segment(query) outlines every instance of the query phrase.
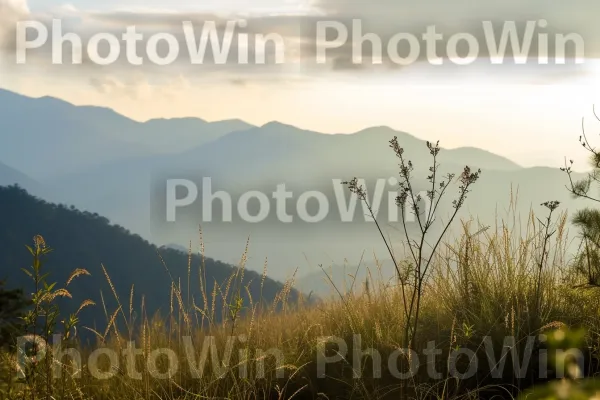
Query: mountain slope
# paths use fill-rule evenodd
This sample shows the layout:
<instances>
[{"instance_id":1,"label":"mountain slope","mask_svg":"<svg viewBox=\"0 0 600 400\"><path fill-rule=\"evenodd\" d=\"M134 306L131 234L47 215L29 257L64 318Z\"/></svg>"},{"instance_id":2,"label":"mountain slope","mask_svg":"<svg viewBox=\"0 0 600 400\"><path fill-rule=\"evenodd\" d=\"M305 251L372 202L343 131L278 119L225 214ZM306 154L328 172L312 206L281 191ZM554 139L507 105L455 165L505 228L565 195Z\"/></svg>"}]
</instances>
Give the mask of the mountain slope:
<instances>
[{"instance_id":1,"label":"mountain slope","mask_svg":"<svg viewBox=\"0 0 600 400\"><path fill-rule=\"evenodd\" d=\"M163 248L159 249L138 236L130 233L122 227L109 224L108 220L98 215L79 211L73 208L49 203L31 196L25 190L14 187L0 187L0 219L2 223L0 231L0 278L7 278L9 285L26 288L26 294L32 291L31 283L21 269L30 265L30 256L24 245L31 245L34 235L42 235L54 252L50 254L44 267L52 282L57 281L62 286L75 268L86 268L93 275L82 277L68 287L76 301L69 303L74 308L84 299L90 299L99 304L95 309L87 312L83 322L89 326L105 326L105 317L101 307L101 291L107 305L116 309L116 303L101 268L104 264L120 299L128 299L131 287L135 285L135 307L137 311L143 294L147 313L151 315L160 309L167 313L170 302L171 278L177 285L180 278L183 286L187 287L188 254L177 250ZM266 301L272 301L283 286L267 277L261 289L261 276L248 270L244 276L244 282L255 300L262 298ZM234 270L232 266L210 259L206 259L204 272L210 297L215 282L224 286ZM191 294L196 304L202 306L202 298L198 289L201 260L197 255L191 258ZM158 254L162 255L169 272L162 263ZM296 297L296 292L292 291L291 298Z\"/></svg>"},{"instance_id":2,"label":"mountain slope","mask_svg":"<svg viewBox=\"0 0 600 400\"><path fill-rule=\"evenodd\" d=\"M374 189L377 182L383 181L383 199L397 195L397 186L392 179L398 177L398 162L387 142L396 135L408 158L413 161L416 191L429 190L426 179L431 161L425 142L409 134L384 127L371 128L354 134L329 135L300 129L279 123L270 123L261 127L231 133L211 142L182 153L133 159L96 168L52 183L60 192L79 207L101 213L156 242L185 244L195 234L198 224L202 224L212 241L210 249L219 258L232 263L231 248L251 237L253 257L249 258L249 267L261 270L267 256L278 279L283 279L298 266L304 274L307 265L341 263L345 257L357 263L362 251L385 251L375 232L366 223L359 207L354 216L363 223L342 223L338 220L329 224L279 223L275 220L275 206L271 200L269 221L256 224L245 223L238 218L234 223L207 222L203 217L203 197L200 191L195 203L183 211L176 224L164 224L165 179L180 178L193 180L202 192L202 178L211 178L212 192L225 190L232 198L234 220L236 218L236 202L245 192L257 190L271 198L278 185L283 184L294 194L287 204L287 210L294 215L300 194L310 191L324 192L330 206L328 215L333 219L339 216L332 180L348 180L355 176L365 179L370 190ZM441 149L437 160L443 171L460 174L466 164L483 169L482 177L472 190L461 217L477 217L484 223L492 223L496 212L508 207L511 190L520 189L519 211L525 215L528 208L553 199L563 201L562 209L579 207L581 203L574 202L564 187L566 177L557 169L525 169L504 158L479 149ZM438 221L446 220L452 207L449 201L438 210ZM385 221L384 228L393 235L398 235L399 224ZM380 208L384 210L397 209L394 204L384 201ZM102 186L90 186L88 182L103 182ZM454 195L458 189L453 185L449 197ZM340 190L349 197L347 187Z\"/></svg>"},{"instance_id":3,"label":"mountain slope","mask_svg":"<svg viewBox=\"0 0 600 400\"><path fill-rule=\"evenodd\" d=\"M0 186L18 185L28 190L38 193L41 189L40 184L24 174L0 162Z\"/></svg>"},{"instance_id":4,"label":"mountain slope","mask_svg":"<svg viewBox=\"0 0 600 400\"><path fill-rule=\"evenodd\" d=\"M134 157L181 151L209 142L236 129L246 129L252 126L239 121L225 121L211 123L198 119L151 120L145 123L140 123L125 117L108 108L85 106L75 106L67 102L50 97L32 98L0 89L0 120L2 124L0 131L0 160L36 179L63 175L80 171L91 167Z\"/></svg>"},{"instance_id":5,"label":"mountain slope","mask_svg":"<svg viewBox=\"0 0 600 400\"><path fill-rule=\"evenodd\" d=\"M85 166L94 165L119 159L144 154L148 151L124 139L126 131L130 131L136 126L135 122L119 115L112 110L95 107L86 107L78 108L64 101L47 97L35 99L2 90L0 90L0 118L2 125L0 132L2 144L0 148L0 159L25 173L37 179L79 169Z\"/></svg>"},{"instance_id":6,"label":"mountain slope","mask_svg":"<svg viewBox=\"0 0 600 400\"><path fill-rule=\"evenodd\" d=\"M272 173L302 175L321 174L325 171L332 174L356 174L373 169L385 171L392 165L382 155L392 137L397 136L406 153L417 165L429 156L425 142L405 132L396 131L388 127L374 127L352 134L341 134L331 135L308 131L284 124L274 122L250 130L233 132L217 140L184 153L164 162L166 167L185 169L201 168L212 173L222 172L222 168L211 168L226 156L229 161L226 168L236 169L235 173L243 173L246 179L253 175L268 176ZM439 162L498 170L515 170L520 168L517 164L503 157L479 149L467 148L451 149L440 152Z\"/></svg>"},{"instance_id":7,"label":"mountain slope","mask_svg":"<svg viewBox=\"0 0 600 400\"><path fill-rule=\"evenodd\" d=\"M176 118L174 119L154 119L144 122L139 128L139 139L157 149L161 149L164 153L175 153L179 152L208 143L221 137L228 133L241 130L251 129L253 126L241 120L229 120L213 122L209 122L196 118Z\"/></svg>"},{"instance_id":8,"label":"mountain slope","mask_svg":"<svg viewBox=\"0 0 600 400\"><path fill-rule=\"evenodd\" d=\"M29 153L14 146L13 140L20 141L22 136L3 138L0 153L12 157L10 164L37 179L38 174L61 175L55 179L45 179L44 184L52 188L54 193L43 197L54 202L72 204L80 209L101 214L156 243L185 244L196 235L198 224L202 224L212 242L209 247L211 254L229 263L237 262L236 250L250 235L252 244L248 262L252 269L261 270L267 256L278 279L284 279L297 267L320 264L339 263L345 258L355 260L364 251L380 250L379 239L367 224L307 224L303 223L281 224L273 219L259 224L206 222L203 218L202 195L175 224L164 224L165 180L169 178L189 178L201 187L202 178L212 178L212 191L221 190L231 195L236 218L236 202L243 193L256 189L269 197L282 184L295 195L286 205L295 215L298 196L304 192L315 191L327 194L332 218L339 217L332 180L348 180L355 176L366 179L371 191L377 182L384 181L384 199L396 195L398 171L397 159L389 147L389 140L396 136L414 166L415 188L428 190L426 179L431 158L424 141L405 132L400 132L384 126L369 128L353 134L324 134L274 122L256 128L237 120L210 123L196 118L162 119L138 123L106 109L95 107L78 107L50 98L32 99L0 91L0 101L4 96L13 96L12 111L0 111L6 119L14 121L19 114L23 124L31 124L29 115L40 115L46 126L28 130L24 135L40 144ZM508 208L511 190L520 187L520 212L551 199L564 201L562 207L571 209L584 204L570 199L564 187L566 177L557 169L525 169L505 158L483 150L465 147L454 149L442 149L437 160L444 171L460 173L465 165L482 168L483 174L470 196L462 217L476 216L486 223L492 223L496 210ZM439 209L440 221L445 219L452 206L446 205ZM393 233L396 226L386 221L386 229ZM359 207L355 215L364 222L364 215ZM392 206L381 205L386 210L396 207L391 200ZM271 203L271 215L275 214L275 206ZM340 188L342 192L348 195L347 188Z\"/></svg>"}]
</instances>

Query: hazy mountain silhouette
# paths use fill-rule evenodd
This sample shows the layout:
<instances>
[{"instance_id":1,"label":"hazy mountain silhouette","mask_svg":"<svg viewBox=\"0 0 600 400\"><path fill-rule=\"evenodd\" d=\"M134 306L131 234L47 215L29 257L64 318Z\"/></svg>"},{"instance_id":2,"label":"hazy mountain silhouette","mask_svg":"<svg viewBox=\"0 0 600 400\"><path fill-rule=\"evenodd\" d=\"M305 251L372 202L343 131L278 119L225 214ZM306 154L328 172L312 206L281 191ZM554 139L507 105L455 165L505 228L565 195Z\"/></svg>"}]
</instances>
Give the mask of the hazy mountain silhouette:
<instances>
[{"instance_id":1,"label":"hazy mountain silhouette","mask_svg":"<svg viewBox=\"0 0 600 400\"><path fill-rule=\"evenodd\" d=\"M56 99L32 99L6 92L0 92L0 99L12 98L11 111L2 110L3 118L22 122L28 128L22 136L48 142L55 138L56 144L48 144L35 155L24 154L15 143L25 145L26 141L18 135L8 136L8 145L0 150L0 160L17 167L35 179L52 174L56 178L43 180L53 191L46 199L75 205L80 209L99 213L156 243L172 243L186 247L189 240L195 238L198 225L203 222L198 205L184 219L184 224L168 228L154 222L164 218L164 209L154 207L165 198L164 183L166 178L187 178L201 185L203 176L212 178L213 190L226 190L235 200L247 190L258 190L270 195L282 183L298 197L300 193L311 190L333 193L332 179L347 180L355 176L365 179L371 191L378 180L398 177L397 160L387 143L396 135L408 159L413 161L417 190L426 190L431 158L424 141L410 134L385 127L372 127L353 134L323 134L276 122L254 127L237 120L211 123L192 118L135 122L109 110L95 107L76 107ZM237 253L232 248L241 251L249 235L252 243L249 265L261 270L265 257L269 257L274 277L285 278L296 266L306 273L306 265L341 263L345 257L355 264L363 251L385 250L371 224L322 225L298 224L213 224L204 225L211 242L207 248L210 255L227 262L236 262ZM474 188L460 217L477 217L482 224L494 224L496 215L503 216L510 203L511 193L519 192L517 211L526 217L529 208L540 211L539 204L548 200L560 200L562 210L582 207L586 203L573 200L565 189L566 177L558 168L523 168L504 157L476 148L464 147L455 149L442 149L437 160L443 171L461 172L465 165L484 170L481 178ZM442 222L451 210L449 202L437 211ZM43 123L30 122L29 114L39 115ZM385 185L385 194L398 189L392 183ZM385 229L396 235L398 227L387 224ZM356 213L359 220L364 217L360 207ZM76 143L69 142L72 137L80 138Z\"/></svg>"},{"instance_id":2,"label":"hazy mountain silhouette","mask_svg":"<svg viewBox=\"0 0 600 400\"><path fill-rule=\"evenodd\" d=\"M51 97L31 98L0 89L0 120L2 120L0 155L0 160L34 178L49 177L77 172L90 167L129 158L179 151L206 143L234 130L241 129L248 129L251 125L236 120L211 123L198 119L192 118L165 120L152 120L144 123L140 123L123 116L108 108L85 106L75 106L67 102Z\"/></svg>"},{"instance_id":3,"label":"hazy mountain silhouette","mask_svg":"<svg viewBox=\"0 0 600 400\"><path fill-rule=\"evenodd\" d=\"M219 138L228 133L240 130L250 129L253 126L241 120L229 120L213 122L209 122L196 118L176 118L174 119L153 119L141 124L138 128L140 131L138 139L140 143L150 143L154 148L159 149L166 153L171 152L181 152L192 147L199 146Z\"/></svg>"},{"instance_id":4,"label":"hazy mountain silhouette","mask_svg":"<svg viewBox=\"0 0 600 400\"><path fill-rule=\"evenodd\" d=\"M419 191L429 189L425 180L431 161L425 142L404 132L398 132L386 127L371 128L354 134L329 135L300 129L280 123L270 123L264 126L231 133L209 143L178 154L154 156L129 160L99 167L54 183L62 193L81 207L102 213L156 242L185 244L194 237L197 226L202 223L200 206L174 228L164 230L152 221L164 215L164 210L152 207L152 203L165 196L153 189L167 178L187 178L201 185L203 177L212 177L213 191L226 190L234 200L245 191L256 190L269 194L282 182L297 195L308 190L332 191L332 179L347 180L355 176L364 178L372 191L377 179L398 177L397 161L387 142L397 135L407 157L416 165L414 173ZM211 255L232 263L230 247L238 248L250 235L253 254L249 264L259 271L265 257L269 257L275 278L284 279L297 265L303 274L309 265L339 263L346 257L357 263L362 251L385 250L371 226L365 223L333 226L298 224L204 224L212 243L208 248ZM482 224L492 224L497 214L502 216L510 201L511 190L520 193L516 211L525 216L531 207L540 211L539 204L548 200L561 200L564 210L575 204L565 189L566 177L556 168L522 168L508 159L474 148L442 149L438 158L443 170L460 174L465 165L483 168L482 178L473 189L461 217L477 217ZM449 200L439 211L439 220L443 222L452 208ZM102 186L80 191L86 182L106 182ZM397 227L385 226L392 234L398 235ZM385 188L386 193L398 188L389 184ZM359 209L356 214L359 221L363 214Z\"/></svg>"},{"instance_id":5,"label":"hazy mountain silhouette","mask_svg":"<svg viewBox=\"0 0 600 400\"><path fill-rule=\"evenodd\" d=\"M254 178L261 180L270 177L278 179L283 173L305 178L315 175L323 177L323 172L345 176L349 174L362 174L371 170L384 171L394 171L395 165L389 163L386 157L382 157L382 151L386 151L388 141L397 135L408 156L415 161L429 157L425 142L407 133L396 131L388 127L376 127L363 130L353 134L338 134L332 135L309 131L275 122L263 126L244 131L233 132L215 141L183 153L168 161L168 166L181 169L202 168L212 173L224 173L224 168L215 168L226 155L228 160L227 169L235 169L234 174L242 173L245 179ZM459 148L441 152L439 163L466 164L485 169L508 170L515 170L520 168L517 164L503 157L476 148Z\"/></svg>"},{"instance_id":6,"label":"hazy mountain silhouette","mask_svg":"<svg viewBox=\"0 0 600 400\"><path fill-rule=\"evenodd\" d=\"M35 193L41 193L41 185L37 182L32 179L28 176L0 162L0 186L18 185L26 189Z\"/></svg>"},{"instance_id":7,"label":"hazy mountain silhouette","mask_svg":"<svg viewBox=\"0 0 600 400\"><path fill-rule=\"evenodd\" d=\"M307 294L312 292L314 296L324 299L331 297L339 297L338 291L343 294L351 292L364 292L368 280L369 290L380 289L383 287L396 284L396 272L391 260L387 259L373 261L373 257L366 253L363 258L362 262L353 260L344 265L333 265L323 266L323 269L317 267L298 280L296 286L297 289Z\"/></svg>"},{"instance_id":8,"label":"hazy mountain silhouette","mask_svg":"<svg viewBox=\"0 0 600 400\"><path fill-rule=\"evenodd\" d=\"M163 176L180 177L184 176L200 182L203 177L211 177L216 184L223 183L224 189L249 187L272 188L274 184L285 182L315 188L315 183L322 185L331 185L331 179L347 179L353 176L362 176L366 178L385 178L397 176L397 167L387 143L393 136L398 136L409 157L415 162L416 168L424 171L428 168L429 156L425 142L406 133L395 131L387 127L372 128L353 134L328 135L299 129L289 125L273 122L260 127L230 133L211 142L177 154L142 157L109 163L51 181L65 197L62 201L74 201L79 206L87 208L95 201L104 205L100 212L106 212L112 215L112 206L130 208L127 204L136 203L147 216L147 205L152 183ZM476 167L506 171L516 171L521 167L507 159L479 149L460 148L441 151L438 161L445 166L459 171L466 164ZM107 182L103 186L83 191L79 190L88 182Z\"/></svg>"}]
</instances>

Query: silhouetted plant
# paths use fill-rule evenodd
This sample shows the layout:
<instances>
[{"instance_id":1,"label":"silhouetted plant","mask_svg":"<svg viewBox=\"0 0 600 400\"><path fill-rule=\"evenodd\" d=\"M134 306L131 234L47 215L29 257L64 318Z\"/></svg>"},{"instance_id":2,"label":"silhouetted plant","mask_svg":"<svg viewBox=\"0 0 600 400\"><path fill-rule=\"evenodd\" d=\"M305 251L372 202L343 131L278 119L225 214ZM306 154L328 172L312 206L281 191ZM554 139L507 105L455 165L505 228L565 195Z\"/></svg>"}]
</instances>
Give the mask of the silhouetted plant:
<instances>
[{"instance_id":1,"label":"silhouetted plant","mask_svg":"<svg viewBox=\"0 0 600 400\"><path fill-rule=\"evenodd\" d=\"M574 160L569 160L561 170L567 174L569 178L569 184L567 188L575 198L585 198L596 202L600 202L600 198L598 198L589 194L593 184L600 184L600 151L593 147L588 139L585 127L585 119L582 119L582 125L581 127L582 133L579 138L579 141L582 146L589 154L589 163L592 169L584 179L576 180L573 177L573 172L572 168L574 164ZM593 108L593 114L597 121L600 122L600 118Z\"/></svg>"},{"instance_id":2,"label":"silhouetted plant","mask_svg":"<svg viewBox=\"0 0 600 400\"><path fill-rule=\"evenodd\" d=\"M546 264L549 251L548 246L551 238L557 230L551 231L552 214L557 209L560 204L558 201L548 201L540 204L550 210L545 221L538 221L544 230L544 234L542 244L542 252L538 266L538 274L536 284L536 311L537 315L540 315L541 298L542 276L543 270Z\"/></svg>"},{"instance_id":3,"label":"silhouetted plant","mask_svg":"<svg viewBox=\"0 0 600 400\"><path fill-rule=\"evenodd\" d=\"M600 210L589 208L585 208L576 212L573 217L573 222L580 230L582 243L580 252L576 258L574 265L575 271L585 277L589 286L600 287ZM592 169L587 174L585 178L578 180L574 179L573 160L569 160L561 170L567 174L569 181L566 189L576 198L581 198L590 200L596 202L600 202L600 198L590 193L593 186L600 186L600 150L596 149L590 142L585 127L585 119L582 119L582 132L578 140L582 146L589 154L589 165ZM600 123L600 118L596 112L595 108L593 108L593 114L596 120Z\"/></svg>"},{"instance_id":4,"label":"silhouetted plant","mask_svg":"<svg viewBox=\"0 0 600 400\"><path fill-rule=\"evenodd\" d=\"M575 259L574 266L575 272L586 278L586 285L591 286L600 287L600 212L594 209L586 208L576 212L572 220L574 225L579 229L581 235L582 241L581 251L577 255Z\"/></svg>"},{"instance_id":5,"label":"silhouetted plant","mask_svg":"<svg viewBox=\"0 0 600 400\"><path fill-rule=\"evenodd\" d=\"M76 333L79 312L84 308L94 304L91 300L86 300L82 302L76 312L62 318L58 302L59 298L71 298L72 296L66 288L76 277L83 275L90 275L88 271L80 268L73 271L66 283L65 288L57 288L57 282L48 282L49 274L44 270L44 265L47 255L52 252L41 235L35 235L33 247L27 246L32 258L32 265L28 268L22 268L23 272L31 279L34 285L31 301L31 309L27 311L23 317L25 332L29 334L30 342L34 343L32 354L18 355L22 359L28 358L36 360L43 357L38 357L40 338L46 344L51 343L51 339L55 334L59 334L58 329L62 326L60 340L66 342L72 339ZM45 379L44 385L42 390L47 399L51 398L53 391L51 381L54 367L52 355L46 355L43 359L43 363L28 363L20 373L31 390L32 400L38 390L37 377L41 377ZM26 350L18 347L17 352Z\"/></svg>"},{"instance_id":6,"label":"silhouetted plant","mask_svg":"<svg viewBox=\"0 0 600 400\"><path fill-rule=\"evenodd\" d=\"M396 204L401 209L403 229L409 253L410 260L405 271L402 271L368 201L365 188L358 184L357 177L346 183L352 193L356 194L366 205L392 258L402 290L404 313L406 322L404 336L404 342L414 348L416 339L424 287L430 267L438 247L457 215L459 210L463 206L471 187L480 178L481 170L474 172L466 165L457 180L459 184L458 193L452 204L453 210L449 219L443 226L441 233L435 236L430 253L426 248L429 244L428 238L431 233L431 229L436 219L435 215L442 200L456 175L451 172L440 177L439 165L437 161L440 150L439 143L425 142L432 159L432 164L429 169L430 175L426 177L430 187L426 195L431 204L428 210L422 210L420 204L423 199L421 195L417 193L413 176L414 167L412 161L407 159L396 136L389 143L399 162L399 194L396 199ZM407 210L415 215L418 224L419 232L417 238L411 238L406 224Z\"/></svg>"}]
</instances>

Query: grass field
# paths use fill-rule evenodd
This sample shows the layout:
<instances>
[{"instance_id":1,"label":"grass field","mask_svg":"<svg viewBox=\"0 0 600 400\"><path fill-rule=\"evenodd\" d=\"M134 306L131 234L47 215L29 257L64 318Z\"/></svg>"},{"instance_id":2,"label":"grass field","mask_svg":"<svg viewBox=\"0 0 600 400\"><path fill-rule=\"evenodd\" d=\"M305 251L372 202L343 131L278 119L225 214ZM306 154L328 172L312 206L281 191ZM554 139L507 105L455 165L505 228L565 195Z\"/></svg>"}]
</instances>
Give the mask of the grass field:
<instances>
[{"instance_id":1,"label":"grass field","mask_svg":"<svg viewBox=\"0 0 600 400\"><path fill-rule=\"evenodd\" d=\"M552 379L567 364L566 377L593 376L597 372L600 335L600 290L586 287L580 275L573 272L567 250L566 215L559 215L552 221L553 235L549 236L532 213L523 227L512 218L475 235L479 228L463 222L464 233L454 242L441 245L425 282L417 334L409 344L405 339L406 315L404 307L406 296L399 281L381 281L376 267L369 271L370 280L342 288L333 286L331 299L316 300L305 297L293 303L286 299L294 280L287 282L274 304L266 304L256 297L244 305L240 293L246 289L237 285L244 270L245 254L235 275L218 286L186 282L186 276L171 286L170 314L147 316L142 305L135 305L131 299L118 299L119 309L105 310L108 323L101 329L93 329L95 342L83 344L73 337L53 341L72 352L59 358L57 347L37 363L27 363L19 370L15 352L3 352L0 391L3 398L36 399L177 399L221 398L242 399L283 398L398 399L512 398L527 393L531 387ZM585 332L573 343L583 357L582 367L551 355L552 343L570 338L578 331ZM517 351L519 364L528 353L531 360L520 372L513 362L511 346ZM192 285L192 296L182 296L181 285ZM218 297L225 306L215 310Z\"/></svg>"}]
</instances>

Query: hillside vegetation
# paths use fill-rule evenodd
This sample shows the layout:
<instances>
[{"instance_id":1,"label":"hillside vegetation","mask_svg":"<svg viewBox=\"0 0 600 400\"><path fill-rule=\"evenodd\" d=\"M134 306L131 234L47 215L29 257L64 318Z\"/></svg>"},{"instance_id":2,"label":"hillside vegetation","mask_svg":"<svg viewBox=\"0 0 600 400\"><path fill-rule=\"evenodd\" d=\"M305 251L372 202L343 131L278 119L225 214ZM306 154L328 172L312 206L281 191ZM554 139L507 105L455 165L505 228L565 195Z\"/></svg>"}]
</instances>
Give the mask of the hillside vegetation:
<instances>
[{"instance_id":1,"label":"hillside vegetation","mask_svg":"<svg viewBox=\"0 0 600 400\"><path fill-rule=\"evenodd\" d=\"M170 301L170 285L181 286L183 295L188 296L188 282L194 285L191 289L196 290L200 281L205 280L204 284L211 291L220 285L226 286L236 267L201 256L201 249L196 239L191 254L168 248L159 248L119 226L110 224L106 218L62 205L52 204L31 196L24 190L16 186L0 187L0 279L6 279L9 286L24 288L26 293L34 293L34 286L28 276L20 271L31 264L30 256L25 247L37 235L48 238L56 252L48 254L45 267L52 275L53 281L64 284L75 269L85 269L92 276L83 276L70 290L73 297L81 300L90 299L100 306L82 312L81 319L87 326L104 326L108 319L100 304L104 301L109 309L117 305L113 290L119 299L129 299L133 289L133 299L138 306L144 297L145 313L152 315L159 311L166 312ZM284 285L248 270L243 277L242 285L249 291L242 290L242 297L247 298L248 294L272 303ZM65 312L73 312L79 304L65 302ZM245 243L240 242L239 255L241 261ZM294 299L298 294L293 290L290 294Z\"/></svg>"},{"instance_id":2,"label":"hillside vegetation","mask_svg":"<svg viewBox=\"0 0 600 400\"><path fill-rule=\"evenodd\" d=\"M2 230L0 234L1 265L10 285L24 288L32 304L24 308L17 334L1 350L0 391L6 398L37 399L264 399L320 398L331 399L473 399L477 398L592 399L600 393L600 382L594 379L600 370L600 212L594 208L579 209L570 220L558 200L548 200L523 216L512 191L506 217L461 220L460 210L474 198L482 170L468 167L449 173L439 162L440 144L425 142L432 166L424 179L415 177L425 169L415 169L396 136L388 142L399 169L396 204L401 212L399 230L404 232L403 248L397 251L376 218L366 189L357 177L342 183L364 206L374 223L367 225L379 236L388 252L374 253L348 277L328 276L327 269L320 265L331 294L326 301L294 290L295 274L283 284L269 279L267 260L262 275L246 269L251 241L240 243L237 267L207 259L202 231L195 242L199 253L157 247L100 216L37 199L18 187L0 188ZM581 179L568 165L561 171L569 183L566 194L597 202L590 189L600 182L599 155L586 141L583 147L593 154L593 171ZM570 221L578 230L579 251L572 256L568 228ZM443 199L449 218L437 218ZM422 186L432 207L423 207ZM405 214L414 214L416 222L409 227ZM380 261L392 262L392 274Z\"/></svg>"},{"instance_id":3,"label":"hillside vegetation","mask_svg":"<svg viewBox=\"0 0 600 400\"><path fill-rule=\"evenodd\" d=\"M171 305L161 317L151 317L133 296L121 295L121 307L107 306L111 320L96 329L96 340L86 344L74 339L64 340L63 347L78 348L84 361L79 371L68 356L37 366L36 379L14 380L16 361L5 354L2 390L11 398L130 399L265 398L366 398L373 399L416 398L510 398L542 381L540 355L546 345L539 339L563 330L583 328L587 332L580 347L585 350L585 369L580 372L591 376L597 372L600 323L600 290L582 290L580 275L572 274L564 250L566 246L565 214L557 215L551 222L555 233L547 244L549 250L543 258L545 232L532 212L527 227L505 221L474 237L477 227L465 224L463 237L442 247L435 258L423 300L418 336L411 348L419 355L420 367L408 377L398 378L399 371L408 371L410 359L398 354L396 350L409 347L403 340L406 324L401 287L393 281L373 286L369 281L352 283L363 289L330 287L336 298L324 303L309 304L304 300L274 295L268 304L251 295L239 303L221 304L225 314L236 315L240 308L247 308L246 316L233 321L230 317L207 326L202 323L220 294L212 295L201 288L190 293L198 305L206 295L207 307L192 306L166 279L157 279L160 268L151 260L155 255L140 238L119 234L130 254L146 254L156 272L149 273L147 265L128 274L115 267L113 281L124 287L135 283L135 294L150 274L163 288L153 287L157 296L161 288L165 298L171 293ZM33 199L15 187L0 191L4 198L13 200L13 210L21 207L44 228L47 242L63 260L81 253L84 261L96 253L72 250L87 235L99 247L103 232L72 228L83 222L117 232L98 216L87 216ZM68 287L77 306L105 277L81 276ZM450 364L449 351L463 348L472 350L480 365L468 379L457 379L451 364L464 373L470 368L468 356ZM502 354L502 348L512 336L521 365L532 337L536 341L523 376L516 377L510 352ZM11 249L22 248L20 232L2 237L2 254L22 254ZM106 357L88 369L93 349L110 350L119 356L110 362ZM76 222L70 229L49 226L65 219L55 217L64 213ZM51 282L62 273L56 264L43 266ZM491 372L488 358L490 351L497 362L506 361L498 374ZM432 363L423 355L430 341L439 352ZM130 365L125 352L130 340L139 351ZM185 262L185 255L169 253L172 261ZM156 349L173 351L170 356L156 357ZM237 276L235 270L215 263L222 271ZM75 295L75 287L88 284L85 292ZM374 357L361 354L371 347L379 356ZM370 267L366 275L374 277L379 269ZM318 357L328 356L330 361L320 366ZM49 370L63 378L50 380ZM213 342L216 353L204 352ZM204 353L205 369L197 365ZM3 262L19 266L17 258ZM548 378L555 376L550 365ZM430 367L439 375L430 376ZM109 260L116 256L107 251ZM390 357L397 364L387 364Z\"/></svg>"}]
</instances>

